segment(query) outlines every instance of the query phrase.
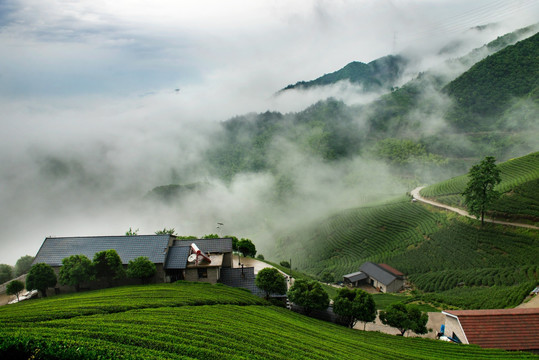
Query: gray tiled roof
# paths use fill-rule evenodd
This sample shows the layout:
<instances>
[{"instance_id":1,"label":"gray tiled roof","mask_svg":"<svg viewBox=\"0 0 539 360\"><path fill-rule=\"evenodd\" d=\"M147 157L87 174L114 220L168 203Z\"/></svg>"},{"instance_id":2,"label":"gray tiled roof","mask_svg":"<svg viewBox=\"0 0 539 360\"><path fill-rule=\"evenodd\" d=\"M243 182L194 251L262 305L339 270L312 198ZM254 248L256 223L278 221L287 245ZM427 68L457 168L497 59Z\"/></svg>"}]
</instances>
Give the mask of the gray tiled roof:
<instances>
[{"instance_id":1,"label":"gray tiled roof","mask_svg":"<svg viewBox=\"0 0 539 360\"><path fill-rule=\"evenodd\" d=\"M350 282L354 282L366 279L368 276L364 273L361 271L353 273L350 274L344 275L343 276L344 279L348 279Z\"/></svg>"},{"instance_id":2,"label":"gray tiled roof","mask_svg":"<svg viewBox=\"0 0 539 360\"><path fill-rule=\"evenodd\" d=\"M167 269L185 269L186 267L188 257L190 252L190 248L185 246L173 246L169 248L166 261L164 268Z\"/></svg>"},{"instance_id":3,"label":"gray tiled roof","mask_svg":"<svg viewBox=\"0 0 539 360\"><path fill-rule=\"evenodd\" d=\"M223 238L219 239L205 239L183 240L175 240L173 246L189 246L194 242L202 252L207 253L207 252L214 253L223 253L232 252L232 239L228 238Z\"/></svg>"},{"instance_id":4,"label":"gray tiled roof","mask_svg":"<svg viewBox=\"0 0 539 360\"><path fill-rule=\"evenodd\" d=\"M265 292L258 288L255 284L255 276L253 267L243 267L243 277L241 268L222 268L220 281L224 284L233 287L239 287L247 289L251 291L254 295L261 296L265 296Z\"/></svg>"},{"instance_id":5,"label":"gray tiled roof","mask_svg":"<svg viewBox=\"0 0 539 360\"><path fill-rule=\"evenodd\" d=\"M392 274L384 269L375 264L371 262L367 262L360 266L360 271L369 275L369 277L373 278L380 282L386 286L392 283L397 277Z\"/></svg>"},{"instance_id":6,"label":"gray tiled roof","mask_svg":"<svg viewBox=\"0 0 539 360\"><path fill-rule=\"evenodd\" d=\"M123 264L128 264L129 261L141 256L147 257L154 263L164 263L165 259L165 253L170 237L169 235L141 235L137 236L108 236L76 237L46 238L37 254L33 263L46 263L52 266L61 266L63 258L73 255L77 255L81 254L87 256L91 261L97 252L112 249L116 250L121 259Z\"/></svg>"}]
</instances>

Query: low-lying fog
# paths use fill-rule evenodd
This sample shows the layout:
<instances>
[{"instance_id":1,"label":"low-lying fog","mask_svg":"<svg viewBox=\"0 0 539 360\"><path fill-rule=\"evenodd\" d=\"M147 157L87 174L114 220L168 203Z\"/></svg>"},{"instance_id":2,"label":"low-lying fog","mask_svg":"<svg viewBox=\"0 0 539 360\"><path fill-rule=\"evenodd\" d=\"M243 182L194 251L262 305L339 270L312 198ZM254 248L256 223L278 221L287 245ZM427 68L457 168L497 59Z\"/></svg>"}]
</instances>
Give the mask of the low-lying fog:
<instances>
[{"instance_id":1,"label":"low-lying fog","mask_svg":"<svg viewBox=\"0 0 539 360\"><path fill-rule=\"evenodd\" d=\"M283 171L297 179L296 195L277 206L269 192L277 179L267 173L239 175L229 185L211 177L202 157L211 135L219 130L220 122L239 114L268 111L297 112L319 100L332 96L351 104L367 103L378 96L347 83L305 92L291 91L276 97L274 92L298 80L310 80L338 69L352 61L368 62L391 53L407 54L416 60L405 75L412 78L417 72L441 65L443 60L460 56L502 34L536 22L539 6L535 1L508 2L488 1L311 1L292 3L285 1L183 1L160 1L150 4L140 1L67 1L9 0L0 5L0 127L0 263L14 264L21 255L35 255L45 236L122 235L130 227L145 235L172 226L181 235L228 234L252 238L262 252L274 231L370 201L378 195L403 193L408 189L390 180L386 165L359 158L332 165L303 155L286 142L275 143L275 155ZM171 205L160 205L142 199L153 187L170 184L186 184L195 182L210 183L205 191L192 194ZM470 30L471 26L497 23L483 30ZM216 230L217 222L225 226Z\"/></svg>"}]
</instances>

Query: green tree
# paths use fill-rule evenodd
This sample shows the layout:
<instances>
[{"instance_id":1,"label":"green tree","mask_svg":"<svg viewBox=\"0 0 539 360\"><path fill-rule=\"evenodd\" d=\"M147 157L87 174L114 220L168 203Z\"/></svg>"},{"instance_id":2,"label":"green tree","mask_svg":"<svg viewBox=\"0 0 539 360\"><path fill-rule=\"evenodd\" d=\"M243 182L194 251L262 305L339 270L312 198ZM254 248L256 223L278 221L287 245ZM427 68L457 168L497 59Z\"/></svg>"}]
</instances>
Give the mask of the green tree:
<instances>
[{"instance_id":1,"label":"green tree","mask_svg":"<svg viewBox=\"0 0 539 360\"><path fill-rule=\"evenodd\" d=\"M126 230L125 236L137 236L139 231L139 229L134 230L130 227L128 230L127 232Z\"/></svg>"},{"instance_id":2,"label":"green tree","mask_svg":"<svg viewBox=\"0 0 539 360\"><path fill-rule=\"evenodd\" d=\"M282 261L281 260L280 265L286 268L289 268L290 270L290 266L291 268L290 262L286 261Z\"/></svg>"},{"instance_id":3,"label":"green tree","mask_svg":"<svg viewBox=\"0 0 539 360\"><path fill-rule=\"evenodd\" d=\"M168 234L171 235L175 235L176 233L175 229L173 228L167 229L166 227L162 229L164 230L159 230L154 233L157 235L164 235Z\"/></svg>"},{"instance_id":4,"label":"green tree","mask_svg":"<svg viewBox=\"0 0 539 360\"><path fill-rule=\"evenodd\" d=\"M42 298L47 296L46 292L47 288L55 286L57 282L57 278L55 273L51 266L47 264L43 263L37 263L31 267L26 278L26 289L30 291L31 290L38 290L42 294Z\"/></svg>"},{"instance_id":5,"label":"green tree","mask_svg":"<svg viewBox=\"0 0 539 360\"><path fill-rule=\"evenodd\" d=\"M484 215L485 213L493 202L500 197L500 193L494 190L494 187L501 182L500 171L495 164L495 158L490 156L483 159L479 164L473 165L468 174L469 179L466 188L462 194L464 197L464 202L467 207L469 213L477 217L477 218L481 217L481 224L484 225Z\"/></svg>"},{"instance_id":6,"label":"green tree","mask_svg":"<svg viewBox=\"0 0 539 360\"><path fill-rule=\"evenodd\" d=\"M221 237L217 234L207 234L203 236L203 239L218 239Z\"/></svg>"},{"instance_id":7,"label":"green tree","mask_svg":"<svg viewBox=\"0 0 539 360\"><path fill-rule=\"evenodd\" d=\"M19 300L19 294L24 288L24 283L18 280L12 280L6 287L6 293L9 295L16 295L17 299L18 302Z\"/></svg>"},{"instance_id":8,"label":"green tree","mask_svg":"<svg viewBox=\"0 0 539 360\"><path fill-rule=\"evenodd\" d=\"M129 261L127 271L127 276L131 278L135 278L140 279L142 283L144 283L149 280L153 276L154 276L156 272L156 268L155 264L148 259L148 257L139 257Z\"/></svg>"},{"instance_id":9,"label":"green tree","mask_svg":"<svg viewBox=\"0 0 539 360\"><path fill-rule=\"evenodd\" d=\"M275 268L265 268L259 271L255 279L255 283L257 287L258 287L266 293L266 299L269 299L270 294L285 294L287 289L285 277Z\"/></svg>"},{"instance_id":10,"label":"green tree","mask_svg":"<svg viewBox=\"0 0 539 360\"><path fill-rule=\"evenodd\" d=\"M112 286L112 280L119 279L125 277L125 271L123 268L122 262L118 254L114 249L110 249L99 252L95 254L93 259L93 263L96 273L96 277L102 279L106 279L109 286Z\"/></svg>"},{"instance_id":11,"label":"green tree","mask_svg":"<svg viewBox=\"0 0 539 360\"><path fill-rule=\"evenodd\" d=\"M397 303L389 306L386 311L380 311L380 318L382 323L397 328L401 333L402 337L408 329L417 334L424 334L428 332L426 326L428 319L428 314L421 312L416 306L410 305L406 305L401 303Z\"/></svg>"},{"instance_id":12,"label":"green tree","mask_svg":"<svg viewBox=\"0 0 539 360\"><path fill-rule=\"evenodd\" d=\"M320 277L322 282L329 283L331 283L335 281L335 274L332 272L328 270L325 270L321 275Z\"/></svg>"},{"instance_id":13,"label":"green tree","mask_svg":"<svg viewBox=\"0 0 539 360\"><path fill-rule=\"evenodd\" d=\"M364 330L367 322L373 322L376 318L376 307L372 295L360 289L355 289L341 288L338 292L334 302L333 310L335 314L339 315L342 322L349 328L353 328L357 321L364 322Z\"/></svg>"},{"instance_id":14,"label":"green tree","mask_svg":"<svg viewBox=\"0 0 539 360\"><path fill-rule=\"evenodd\" d=\"M302 307L305 315L309 315L314 310L325 310L329 305L329 296L318 281L314 280L297 279L290 288L287 294L290 301Z\"/></svg>"},{"instance_id":15,"label":"green tree","mask_svg":"<svg viewBox=\"0 0 539 360\"><path fill-rule=\"evenodd\" d=\"M249 256L254 257L256 254L256 248L255 246L250 239L242 238L238 243L238 251L243 254L244 257Z\"/></svg>"},{"instance_id":16,"label":"green tree","mask_svg":"<svg viewBox=\"0 0 539 360\"><path fill-rule=\"evenodd\" d=\"M227 235L223 237L232 239L232 250L234 251L238 251L238 243L239 241L237 237L235 236Z\"/></svg>"},{"instance_id":17,"label":"green tree","mask_svg":"<svg viewBox=\"0 0 539 360\"><path fill-rule=\"evenodd\" d=\"M15 272L14 276L17 277L28 272L31 267L34 260L34 257L29 255L25 255L18 259L15 265L14 272Z\"/></svg>"},{"instance_id":18,"label":"green tree","mask_svg":"<svg viewBox=\"0 0 539 360\"><path fill-rule=\"evenodd\" d=\"M12 279L13 277L13 267L7 264L0 264L0 284L2 284Z\"/></svg>"},{"instance_id":19,"label":"green tree","mask_svg":"<svg viewBox=\"0 0 539 360\"><path fill-rule=\"evenodd\" d=\"M79 292L81 283L95 279L95 273L93 265L90 259L84 255L73 255L63 259L58 278L60 284L65 285L74 286L76 291Z\"/></svg>"}]
</instances>

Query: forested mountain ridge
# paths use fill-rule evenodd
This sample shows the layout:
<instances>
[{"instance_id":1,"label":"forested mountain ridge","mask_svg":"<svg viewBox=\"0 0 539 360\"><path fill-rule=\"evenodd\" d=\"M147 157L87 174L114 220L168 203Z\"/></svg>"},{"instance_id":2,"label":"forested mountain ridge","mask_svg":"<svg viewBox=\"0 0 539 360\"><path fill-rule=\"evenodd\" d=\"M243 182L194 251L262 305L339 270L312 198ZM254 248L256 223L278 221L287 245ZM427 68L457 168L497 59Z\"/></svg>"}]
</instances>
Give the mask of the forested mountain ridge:
<instances>
[{"instance_id":1,"label":"forested mountain ridge","mask_svg":"<svg viewBox=\"0 0 539 360\"><path fill-rule=\"evenodd\" d=\"M282 91L297 89L303 90L314 87L334 84L340 81L347 80L352 84L361 85L365 91L387 90L391 89L396 83L402 74L409 61L404 56L398 55L390 55L374 60L366 64L358 61L351 62L339 70L322 76L312 81L300 81L295 84L286 86Z\"/></svg>"},{"instance_id":2,"label":"forested mountain ridge","mask_svg":"<svg viewBox=\"0 0 539 360\"><path fill-rule=\"evenodd\" d=\"M408 151L411 143L421 149L421 158L429 164L435 159L436 167L442 163L438 160L479 157L483 154L491 154L503 159L535 150L529 146L528 136L537 130L533 128L536 115L532 110L537 104L537 83L539 78L537 62L538 34L487 57L447 85L443 77L427 72L394 91L369 104L349 106L342 101L331 98L317 103L298 113L283 114L278 112L242 115L223 122L222 127L213 140L213 145L205 155L213 174L225 179L230 179L239 173L246 172L275 171L285 143L303 154L332 162L350 158L357 155L380 157L387 161L386 150L380 148L388 145L388 138L398 139L391 143L393 151ZM477 114L469 110L474 102L482 102L478 110L488 106L488 110L483 117L468 118ZM508 110L517 111L526 106L528 116L512 118ZM500 123L504 117L511 119L504 122L513 126L499 128L493 125ZM479 130L493 131L490 133L467 133ZM499 47L501 40L497 38L495 47ZM448 161L445 165L453 166L455 162ZM409 154L416 160L418 154ZM517 130L506 134L506 130ZM454 170L461 171L465 168L461 167ZM491 108L487 105L496 102Z\"/></svg>"},{"instance_id":3,"label":"forested mountain ridge","mask_svg":"<svg viewBox=\"0 0 539 360\"><path fill-rule=\"evenodd\" d=\"M532 101L538 101L539 77L539 33L527 39L504 49L476 64L472 68L444 87L443 91L451 97L455 103L448 117L461 131L478 130L492 130L501 126L505 128L515 126L498 121L510 102L514 99L528 98Z\"/></svg>"}]
</instances>

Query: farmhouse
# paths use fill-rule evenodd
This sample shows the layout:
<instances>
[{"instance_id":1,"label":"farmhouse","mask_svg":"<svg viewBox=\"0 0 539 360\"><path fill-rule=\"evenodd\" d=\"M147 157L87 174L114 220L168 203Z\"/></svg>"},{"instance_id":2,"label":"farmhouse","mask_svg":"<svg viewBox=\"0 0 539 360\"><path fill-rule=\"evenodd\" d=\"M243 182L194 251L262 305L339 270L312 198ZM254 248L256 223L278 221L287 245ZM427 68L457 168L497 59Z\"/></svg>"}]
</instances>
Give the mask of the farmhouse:
<instances>
[{"instance_id":1,"label":"farmhouse","mask_svg":"<svg viewBox=\"0 0 539 360\"><path fill-rule=\"evenodd\" d=\"M38 252L33 263L45 263L53 267L57 273L62 265L62 259L72 255L85 255L91 260L97 252L113 249L118 253L125 268L129 262L140 256L146 257L156 265L157 272L151 282L173 282L179 280L196 281L212 283L222 282L228 285L247 288L251 290L255 289L254 282L254 273L251 268L239 269L233 269L232 238L187 240L179 239L171 235L141 235L137 236L106 236L46 238ZM99 283L93 286L100 287ZM129 279L124 282L129 284Z\"/></svg>"},{"instance_id":2,"label":"farmhouse","mask_svg":"<svg viewBox=\"0 0 539 360\"><path fill-rule=\"evenodd\" d=\"M485 348L498 348L507 350L530 351L539 353L539 338L537 332L539 328L539 308L523 308L521 309L470 310L453 310L443 311L442 314L446 315L444 333L447 337L465 344L475 344Z\"/></svg>"},{"instance_id":3,"label":"farmhouse","mask_svg":"<svg viewBox=\"0 0 539 360\"><path fill-rule=\"evenodd\" d=\"M399 292L404 286L404 274L386 264L376 264L371 262L367 262L360 266L360 271L349 274L343 276L344 283L353 286L370 285L382 292Z\"/></svg>"}]
</instances>

